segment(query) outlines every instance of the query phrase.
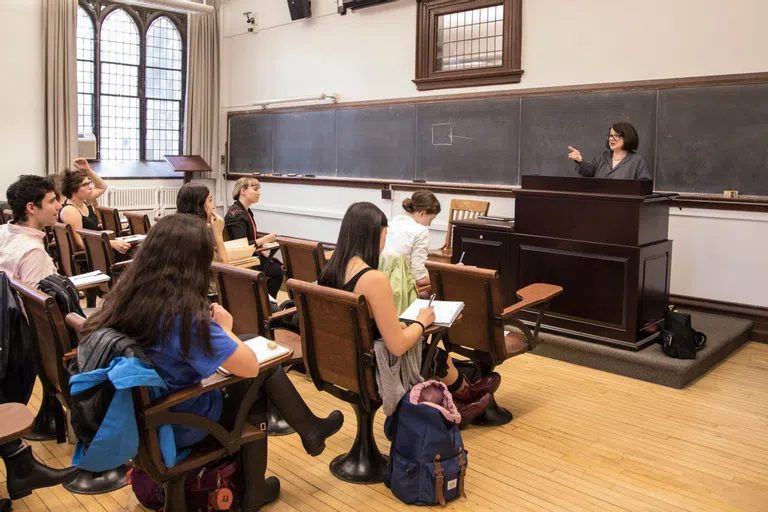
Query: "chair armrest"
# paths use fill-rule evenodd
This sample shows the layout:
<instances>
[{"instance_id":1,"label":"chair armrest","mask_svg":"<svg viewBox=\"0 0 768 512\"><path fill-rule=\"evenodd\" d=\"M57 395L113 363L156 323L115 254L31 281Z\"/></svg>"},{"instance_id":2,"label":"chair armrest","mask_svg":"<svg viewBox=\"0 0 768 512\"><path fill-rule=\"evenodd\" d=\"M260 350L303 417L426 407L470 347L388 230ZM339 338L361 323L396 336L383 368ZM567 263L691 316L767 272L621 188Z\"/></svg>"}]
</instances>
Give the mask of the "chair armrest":
<instances>
[{"instance_id":1,"label":"chair armrest","mask_svg":"<svg viewBox=\"0 0 768 512\"><path fill-rule=\"evenodd\" d=\"M112 270L115 271L119 271L124 270L131 262L132 264L132 259L130 260L123 261L113 264L112 266Z\"/></svg>"},{"instance_id":2,"label":"chair armrest","mask_svg":"<svg viewBox=\"0 0 768 512\"><path fill-rule=\"evenodd\" d=\"M562 293L563 289L562 287L555 285L541 283L537 283L528 286L517 291L517 296L522 300L504 309L501 314L502 319L512 316L523 310L548 301Z\"/></svg>"},{"instance_id":3,"label":"chair armrest","mask_svg":"<svg viewBox=\"0 0 768 512\"><path fill-rule=\"evenodd\" d=\"M292 307L276 312L269 316L268 320L272 323L274 321L282 320L284 318L291 316L297 312L297 307Z\"/></svg>"},{"instance_id":4,"label":"chair armrest","mask_svg":"<svg viewBox=\"0 0 768 512\"><path fill-rule=\"evenodd\" d=\"M76 313L68 313L65 318L65 322L67 326L71 327L73 329L78 333L82 332L82 327L86 319L78 314Z\"/></svg>"},{"instance_id":5,"label":"chair armrest","mask_svg":"<svg viewBox=\"0 0 768 512\"><path fill-rule=\"evenodd\" d=\"M434 325L431 325L424 331L422 335L425 337L433 334L447 330L448 328L444 326L439 326L432 324Z\"/></svg>"},{"instance_id":6,"label":"chair armrest","mask_svg":"<svg viewBox=\"0 0 768 512\"><path fill-rule=\"evenodd\" d=\"M75 358L77 355L77 351L76 349L71 351L64 354L63 357L63 361L66 362L70 360Z\"/></svg>"},{"instance_id":7,"label":"chair armrest","mask_svg":"<svg viewBox=\"0 0 768 512\"><path fill-rule=\"evenodd\" d=\"M152 402L152 405L145 410L145 415L148 416L167 410L171 407L189 399L201 395L205 393L243 380L243 377L233 376L225 376L217 372L197 384L188 387L166 396ZM287 354L261 364L259 370L260 374L271 368L291 359L294 351L290 350Z\"/></svg>"}]
</instances>

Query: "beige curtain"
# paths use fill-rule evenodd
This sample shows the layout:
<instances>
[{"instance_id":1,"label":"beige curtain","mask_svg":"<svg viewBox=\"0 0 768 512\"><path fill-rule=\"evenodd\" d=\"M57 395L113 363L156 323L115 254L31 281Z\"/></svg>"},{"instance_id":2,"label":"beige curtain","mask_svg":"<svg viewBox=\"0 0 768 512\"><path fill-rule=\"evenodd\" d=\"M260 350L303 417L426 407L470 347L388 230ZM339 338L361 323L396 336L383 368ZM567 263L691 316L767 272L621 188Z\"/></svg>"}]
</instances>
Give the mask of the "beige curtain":
<instances>
[{"instance_id":1,"label":"beige curtain","mask_svg":"<svg viewBox=\"0 0 768 512\"><path fill-rule=\"evenodd\" d=\"M188 61L185 116L185 141L184 146L186 155L200 155L215 171L210 175L202 175L203 178L217 178L218 165L219 101L219 36L218 17L221 1L207 2L215 7L215 13L207 15L188 15Z\"/></svg>"},{"instance_id":2,"label":"beige curtain","mask_svg":"<svg viewBox=\"0 0 768 512\"><path fill-rule=\"evenodd\" d=\"M70 165L77 152L77 99L76 28L77 0L43 0L43 47L46 147L46 174L55 174Z\"/></svg>"}]
</instances>

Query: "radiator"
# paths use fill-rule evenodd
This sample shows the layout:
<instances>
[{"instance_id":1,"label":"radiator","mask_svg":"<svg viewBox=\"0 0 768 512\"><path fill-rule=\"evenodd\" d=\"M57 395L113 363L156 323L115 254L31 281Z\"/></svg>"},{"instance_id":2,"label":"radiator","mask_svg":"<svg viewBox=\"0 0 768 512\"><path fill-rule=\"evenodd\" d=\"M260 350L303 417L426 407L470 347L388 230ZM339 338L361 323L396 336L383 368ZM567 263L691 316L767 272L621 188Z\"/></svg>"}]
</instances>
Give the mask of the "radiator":
<instances>
[{"instance_id":1,"label":"radiator","mask_svg":"<svg viewBox=\"0 0 768 512\"><path fill-rule=\"evenodd\" d=\"M106 202L105 206L115 208L121 211L128 211L140 213L146 213L151 219L175 213L176 207L176 200L180 187L165 187L158 186L154 187L108 188L106 196Z\"/></svg>"}]
</instances>

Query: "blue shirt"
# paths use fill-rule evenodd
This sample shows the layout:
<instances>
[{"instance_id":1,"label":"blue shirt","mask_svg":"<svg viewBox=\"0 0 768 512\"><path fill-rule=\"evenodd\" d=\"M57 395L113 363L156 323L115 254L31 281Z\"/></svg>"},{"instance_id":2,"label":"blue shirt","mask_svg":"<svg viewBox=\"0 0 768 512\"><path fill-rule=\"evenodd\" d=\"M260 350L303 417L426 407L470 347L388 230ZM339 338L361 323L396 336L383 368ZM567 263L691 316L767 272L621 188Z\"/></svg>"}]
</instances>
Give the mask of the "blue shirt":
<instances>
[{"instance_id":1,"label":"blue shirt","mask_svg":"<svg viewBox=\"0 0 768 512\"><path fill-rule=\"evenodd\" d=\"M177 317L172 332L164 345L160 340L147 349L146 353L156 367L158 373L167 385L169 394L193 385L214 374L219 366L235 352L237 345L216 321L210 320L210 334L211 354L207 355L197 344L197 331L194 322L191 331L191 344L187 358L183 358L180 343L180 322ZM223 398L221 390L217 389L173 406L170 410L174 412L193 413L216 421L220 419L223 406ZM206 437L207 433L191 427L172 425L177 447L181 448L193 445Z\"/></svg>"}]
</instances>

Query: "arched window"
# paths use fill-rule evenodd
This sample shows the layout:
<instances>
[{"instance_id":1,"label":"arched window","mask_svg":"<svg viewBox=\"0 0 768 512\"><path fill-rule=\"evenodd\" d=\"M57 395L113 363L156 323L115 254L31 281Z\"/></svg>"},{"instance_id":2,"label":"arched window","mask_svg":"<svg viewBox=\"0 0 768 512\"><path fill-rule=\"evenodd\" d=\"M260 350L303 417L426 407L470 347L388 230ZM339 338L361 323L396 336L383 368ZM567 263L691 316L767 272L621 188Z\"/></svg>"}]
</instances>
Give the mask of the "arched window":
<instances>
[{"instance_id":1,"label":"arched window","mask_svg":"<svg viewBox=\"0 0 768 512\"><path fill-rule=\"evenodd\" d=\"M140 40L138 28L132 18L122 9L112 11L102 23L100 43L101 76L100 105L100 155L102 160L117 161L139 161L139 94Z\"/></svg>"},{"instance_id":2,"label":"arched window","mask_svg":"<svg viewBox=\"0 0 768 512\"><path fill-rule=\"evenodd\" d=\"M181 153L183 137L183 108L185 92L186 16L150 8L127 5L116 6L111 2L100 0L79 0L77 20L78 114L78 132L82 136L94 133L98 143L98 160L105 162L163 161L165 155L177 155Z\"/></svg>"},{"instance_id":3,"label":"arched window","mask_svg":"<svg viewBox=\"0 0 768 512\"><path fill-rule=\"evenodd\" d=\"M94 85L95 69L95 34L93 21L90 16L82 6L78 6L76 35L77 41L77 79L78 101L78 133L82 136L94 134L94 101L95 89Z\"/></svg>"},{"instance_id":4,"label":"arched window","mask_svg":"<svg viewBox=\"0 0 768 512\"><path fill-rule=\"evenodd\" d=\"M180 33L167 17L159 17L151 23L146 35L146 67L147 129L145 159L149 161L162 160L165 155L176 155L180 153L180 136L182 97L182 42Z\"/></svg>"}]
</instances>

